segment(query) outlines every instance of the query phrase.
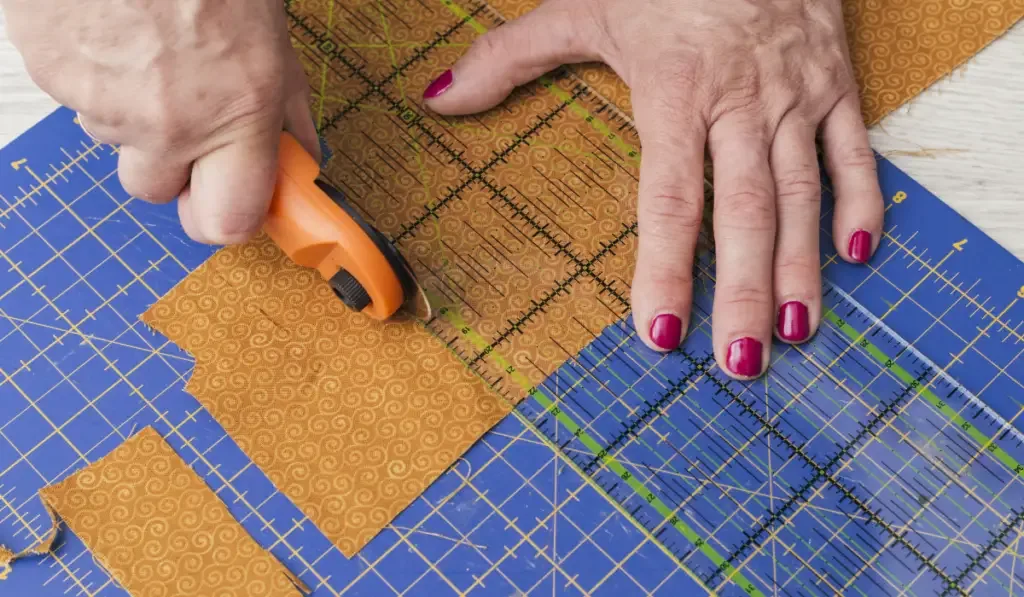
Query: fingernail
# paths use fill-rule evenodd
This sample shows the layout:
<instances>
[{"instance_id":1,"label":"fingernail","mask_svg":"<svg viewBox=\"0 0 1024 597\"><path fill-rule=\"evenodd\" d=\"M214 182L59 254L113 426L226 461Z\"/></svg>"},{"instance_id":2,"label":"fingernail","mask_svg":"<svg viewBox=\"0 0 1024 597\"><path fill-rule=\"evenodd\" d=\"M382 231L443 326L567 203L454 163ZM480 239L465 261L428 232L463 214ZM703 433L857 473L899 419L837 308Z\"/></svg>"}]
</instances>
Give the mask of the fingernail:
<instances>
[{"instance_id":1,"label":"fingernail","mask_svg":"<svg viewBox=\"0 0 1024 597\"><path fill-rule=\"evenodd\" d=\"M443 73L428 85L423 94L423 99L431 99L439 96L445 92L453 83L453 75L450 69Z\"/></svg>"},{"instance_id":2,"label":"fingernail","mask_svg":"<svg viewBox=\"0 0 1024 597\"><path fill-rule=\"evenodd\" d=\"M754 377L760 374L762 367L762 344L755 339L747 337L736 340L729 345L726 359L729 370L738 376L747 377Z\"/></svg>"},{"instance_id":3,"label":"fingernail","mask_svg":"<svg viewBox=\"0 0 1024 597\"><path fill-rule=\"evenodd\" d=\"M672 314L663 314L656 316L651 325L650 335L653 342L659 347L666 350L672 350L678 347L681 340L682 324L680 318Z\"/></svg>"},{"instance_id":4,"label":"fingernail","mask_svg":"<svg viewBox=\"0 0 1024 597\"><path fill-rule=\"evenodd\" d=\"M872 245L872 237L869 232L862 230L857 230L852 235L850 239L848 249L851 259L859 263L866 263L870 257Z\"/></svg>"},{"instance_id":5,"label":"fingernail","mask_svg":"<svg viewBox=\"0 0 1024 597\"><path fill-rule=\"evenodd\" d=\"M796 301L791 301L781 305L778 313L777 326L779 337L784 340L790 342L800 342L808 338L810 332L809 325L809 313L807 308L803 303Z\"/></svg>"}]
</instances>

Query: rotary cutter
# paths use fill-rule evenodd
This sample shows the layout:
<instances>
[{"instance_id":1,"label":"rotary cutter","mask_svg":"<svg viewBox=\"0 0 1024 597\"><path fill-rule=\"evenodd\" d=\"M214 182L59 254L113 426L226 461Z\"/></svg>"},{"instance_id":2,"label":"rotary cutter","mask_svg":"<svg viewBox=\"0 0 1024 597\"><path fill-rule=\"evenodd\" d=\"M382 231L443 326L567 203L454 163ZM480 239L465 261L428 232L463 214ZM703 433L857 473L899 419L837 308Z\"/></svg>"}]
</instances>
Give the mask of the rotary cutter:
<instances>
[{"instance_id":1,"label":"rotary cutter","mask_svg":"<svg viewBox=\"0 0 1024 597\"><path fill-rule=\"evenodd\" d=\"M431 313L430 304L407 262L385 236L364 220L346 200L343 193L319 177L320 168L315 159L287 132L281 138L277 181L264 228L269 237L298 265L316 269L346 306L377 320L390 319L400 311L428 320Z\"/></svg>"}]
</instances>

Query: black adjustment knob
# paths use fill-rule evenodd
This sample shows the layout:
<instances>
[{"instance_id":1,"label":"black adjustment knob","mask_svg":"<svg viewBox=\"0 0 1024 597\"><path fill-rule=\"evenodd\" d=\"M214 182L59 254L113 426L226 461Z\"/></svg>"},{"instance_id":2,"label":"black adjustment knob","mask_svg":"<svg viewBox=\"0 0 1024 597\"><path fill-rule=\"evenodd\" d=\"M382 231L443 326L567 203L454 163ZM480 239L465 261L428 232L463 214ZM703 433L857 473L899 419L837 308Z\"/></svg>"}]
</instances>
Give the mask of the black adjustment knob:
<instances>
[{"instance_id":1,"label":"black adjustment knob","mask_svg":"<svg viewBox=\"0 0 1024 597\"><path fill-rule=\"evenodd\" d=\"M344 269L340 269L330 280L330 284L335 293L342 301L348 307L358 312L362 311L365 307L371 303L371 299L364 287L360 284L356 278Z\"/></svg>"}]
</instances>

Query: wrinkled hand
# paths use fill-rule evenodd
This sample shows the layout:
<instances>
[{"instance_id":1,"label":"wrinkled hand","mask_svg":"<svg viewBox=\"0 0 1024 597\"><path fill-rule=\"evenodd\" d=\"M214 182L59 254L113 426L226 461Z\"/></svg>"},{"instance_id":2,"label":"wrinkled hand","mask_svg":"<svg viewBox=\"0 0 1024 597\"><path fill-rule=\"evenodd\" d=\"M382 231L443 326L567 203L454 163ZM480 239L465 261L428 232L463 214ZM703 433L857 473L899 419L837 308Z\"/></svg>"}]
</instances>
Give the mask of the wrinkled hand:
<instances>
[{"instance_id":1,"label":"wrinkled hand","mask_svg":"<svg viewBox=\"0 0 1024 597\"><path fill-rule=\"evenodd\" d=\"M121 145L118 173L126 191L151 202L168 202L180 193L179 214L185 231L197 241L222 244L244 241L259 230L272 195L277 169L277 148L282 130L288 130L316 157L320 151L308 104L308 83L290 43L280 0L220 0L116 2L101 0L3 0L11 40L22 55L32 79L59 102L76 111L88 133L100 141Z\"/></svg>"},{"instance_id":2,"label":"wrinkled hand","mask_svg":"<svg viewBox=\"0 0 1024 597\"><path fill-rule=\"evenodd\" d=\"M706 146L714 165L716 272L716 292L712 321L716 360L733 378L757 378L766 368L773 331L781 340L798 344L812 336L821 319L821 288L818 237L821 192L815 142L819 129L836 200L833 227L834 243L843 260L865 262L877 247L883 216L883 205L845 42L840 0L550 0L537 9L481 37L455 66L424 92L429 106L441 114L465 114L487 109L501 102L515 88L562 64L603 60L631 87L634 118L643 148L638 207L639 248L632 290L633 319L640 336L652 348L664 351L677 347L685 333L692 302L692 269L703 210L703 161Z\"/></svg>"}]
</instances>

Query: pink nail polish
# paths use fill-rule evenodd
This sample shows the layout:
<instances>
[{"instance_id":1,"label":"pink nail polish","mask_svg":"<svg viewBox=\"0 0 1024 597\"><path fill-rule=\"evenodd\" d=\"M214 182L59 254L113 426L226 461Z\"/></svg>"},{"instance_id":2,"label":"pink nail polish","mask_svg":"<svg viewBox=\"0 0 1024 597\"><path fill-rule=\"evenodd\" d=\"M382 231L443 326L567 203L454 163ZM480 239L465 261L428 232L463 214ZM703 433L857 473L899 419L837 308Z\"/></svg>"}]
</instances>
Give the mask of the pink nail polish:
<instances>
[{"instance_id":1,"label":"pink nail polish","mask_svg":"<svg viewBox=\"0 0 1024 597\"><path fill-rule=\"evenodd\" d=\"M810 333L809 318L809 312L807 307L803 303L796 301L791 301L781 305L778 313L777 326L779 337L784 340L790 342L801 342L807 339Z\"/></svg>"},{"instance_id":2,"label":"pink nail polish","mask_svg":"<svg viewBox=\"0 0 1024 597\"><path fill-rule=\"evenodd\" d=\"M668 350L672 350L678 347L681 340L682 324L680 318L672 314L662 314L655 317L651 325L650 332L651 338L654 344L663 349Z\"/></svg>"},{"instance_id":3,"label":"pink nail polish","mask_svg":"<svg viewBox=\"0 0 1024 597\"><path fill-rule=\"evenodd\" d=\"M862 230L857 230L851 235L848 248L850 257L856 262L861 263L867 262L870 257L872 246L872 237L869 232Z\"/></svg>"},{"instance_id":4,"label":"pink nail polish","mask_svg":"<svg viewBox=\"0 0 1024 597\"><path fill-rule=\"evenodd\" d=\"M731 372L742 377L755 377L761 373L762 365L762 344L754 338L745 337L732 342L727 349L726 364Z\"/></svg>"},{"instance_id":5,"label":"pink nail polish","mask_svg":"<svg viewBox=\"0 0 1024 597\"><path fill-rule=\"evenodd\" d=\"M427 86L423 94L423 99L429 99L436 98L445 92L453 84L453 72L449 69L443 73Z\"/></svg>"}]
</instances>

